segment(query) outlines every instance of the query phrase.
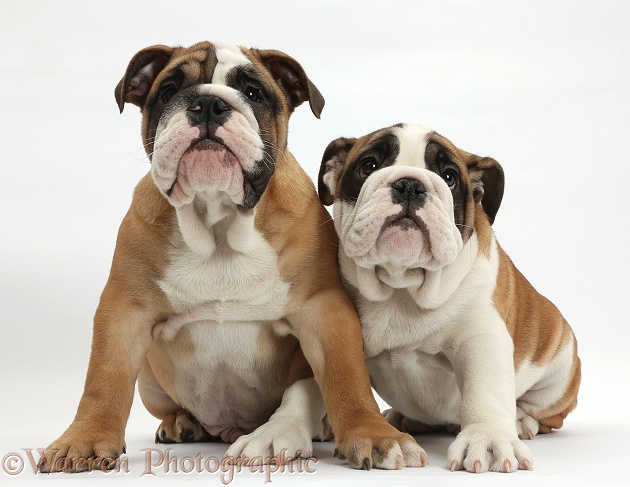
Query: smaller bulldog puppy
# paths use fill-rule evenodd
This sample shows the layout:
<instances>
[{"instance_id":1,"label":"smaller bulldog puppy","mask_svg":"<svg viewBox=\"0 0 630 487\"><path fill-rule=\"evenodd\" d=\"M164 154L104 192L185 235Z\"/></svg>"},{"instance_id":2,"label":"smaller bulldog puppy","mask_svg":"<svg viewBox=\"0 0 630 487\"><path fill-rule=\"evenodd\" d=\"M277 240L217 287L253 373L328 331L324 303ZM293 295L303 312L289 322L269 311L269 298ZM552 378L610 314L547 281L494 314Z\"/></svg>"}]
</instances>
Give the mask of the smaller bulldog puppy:
<instances>
[{"instance_id":1,"label":"smaller bulldog puppy","mask_svg":"<svg viewBox=\"0 0 630 487\"><path fill-rule=\"evenodd\" d=\"M357 138L340 138L330 143L324 154L319 176L319 192L322 203L333 206L334 224L340 238L339 259L344 284L356 306L362 325L366 360L374 389L393 407L384 413L389 422L403 431L413 433L437 429L459 432L448 450L448 464L452 470L512 472L521 469L532 470L533 462L529 449L521 440L562 427L565 417L575 408L581 375L575 335L557 308L533 288L498 244L491 227L503 197L504 171L496 160L467 153L433 131L416 125L400 124Z\"/></svg>"}]
</instances>

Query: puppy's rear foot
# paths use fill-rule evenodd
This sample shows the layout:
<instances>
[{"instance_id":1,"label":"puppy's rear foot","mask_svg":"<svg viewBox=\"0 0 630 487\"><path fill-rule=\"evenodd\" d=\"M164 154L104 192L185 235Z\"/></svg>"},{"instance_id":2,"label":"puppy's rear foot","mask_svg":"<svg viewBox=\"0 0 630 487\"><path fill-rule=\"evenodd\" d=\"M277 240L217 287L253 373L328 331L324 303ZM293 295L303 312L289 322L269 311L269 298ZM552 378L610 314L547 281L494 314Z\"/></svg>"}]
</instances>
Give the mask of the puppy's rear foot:
<instances>
[{"instance_id":1,"label":"puppy's rear foot","mask_svg":"<svg viewBox=\"0 0 630 487\"><path fill-rule=\"evenodd\" d=\"M210 436L193 415L187 411L183 410L179 410L178 412L168 415L162 422L158 428L155 437L155 443L171 443L196 442L206 440L210 438Z\"/></svg>"},{"instance_id":2,"label":"puppy's rear foot","mask_svg":"<svg viewBox=\"0 0 630 487\"><path fill-rule=\"evenodd\" d=\"M436 432L437 431L441 431L445 428L438 426L432 426L407 417L393 409L388 409L382 412L382 413L388 423L390 424L400 431L406 433L412 434Z\"/></svg>"},{"instance_id":3,"label":"puppy's rear foot","mask_svg":"<svg viewBox=\"0 0 630 487\"><path fill-rule=\"evenodd\" d=\"M538 420L534 418L529 415L519 407L517 405L516 412L516 425L517 431L519 438L524 439L533 439L535 435L539 432L539 424Z\"/></svg>"}]
</instances>

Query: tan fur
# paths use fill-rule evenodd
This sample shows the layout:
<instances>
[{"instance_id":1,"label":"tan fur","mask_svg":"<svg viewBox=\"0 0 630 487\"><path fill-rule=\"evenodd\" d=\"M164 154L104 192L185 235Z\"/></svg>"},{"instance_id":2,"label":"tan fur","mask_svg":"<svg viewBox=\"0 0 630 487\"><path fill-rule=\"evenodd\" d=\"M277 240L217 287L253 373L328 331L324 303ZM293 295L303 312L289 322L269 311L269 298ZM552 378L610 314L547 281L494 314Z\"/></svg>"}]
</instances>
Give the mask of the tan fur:
<instances>
[{"instance_id":1,"label":"tan fur","mask_svg":"<svg viewBox=\"0 0 630 487\"><path fill-rule=\"evenodd\" d=\"M564 420L570 412L576 408L577 404L577 396L581 380L581 362L577 354L577 341L574 341L574 360L571 372L572 379L567 388L562 398L553 406L540 414L539 425L539 433L549 433L553 429L561 428Z\"/></svg>"},{"instance_id":2,"label":"tan fur","mask_svg":"<svg viewBox=\"0 0 630 487\"><path fill-rule=\"evenodd\" d=\"M504 320L514 343L514 359L515 371L527 359L534 364L547 364L564 344L573 337L573 333L567 322L553 303L538 293L525 277L518 270L498 243L499 253L499 267L494 300L495 306ZM577 404L577 393L580 381L580 361L577 355L577 345L575 345L571 384L558 404L544 412L538 419L544 425L544 418L554 416L561 413L562 419L553 421L549 419L550 428L559 428L562 424L562 420ZM467 218L474 214L474 226L479 246L479 254L489 257L492 243L492 232L491 225L481 205L472 201L469 196ZM447 139L433 132L430 137L449 149L451 153L461 158L463 165L470 166L477 156L457 148Z\"/></svg>"},{"instance_id":3,"label":"tan fur","mask_svg":"<svg viewBox=\"0 0 630 487\"><path fill-rule=\"evenodd\" d=\"M171 309L155 282L160 278L164 263L168 261L167 247L168 237L173 227L173 220L168 213L170 205L163 203L150 178L145 177L136 188L133 203L120 228L109 278L102 295L94 320L93 343L84 392L74 421L65 433L48 448L47 464L54 467L54 461L65 456L84 460L92 457L115 458L125 449L124 430L133 398L135 381L151 344L151 327Z\"/></svg>"},{"instance_id":4,"label":"tan fur","mask_svg":"<svg viewBox=\"0 0 630 487\"><path fill-rule=\"evenodd\" d=\"M573 362L571 373L572 379L560 401L545 411L538 413L536 418L540 424L540 432L545 433L562 426L563 420L577 405L577 397L581 376L581 364L577 352L577 345L570 327L560 312L552 302L537 292L534 288L515 266L502 248L497 243L499 254L499 266L496 289L494 295L494 304L505 322L514 343L514 364L516 372L526 359L533 364L540 365L550 362L557 352L570 340L574 339ZM490 226L486 218L477 220L476 233L481 235L490 231Z\"/></svg>"},{"instance_id":5,"label":"tan fur","mask_svg":"<svg viewBox=\"0 0 630 487\"><path fill-rule=\"evenodd\" d=\"M492 231L488 221L487 217L483 211L480 204L475 205L474 218L474 226L478 241L478 250L480 254L486 257L489 257L492 243Z\"/></svg>"}]
</instances>

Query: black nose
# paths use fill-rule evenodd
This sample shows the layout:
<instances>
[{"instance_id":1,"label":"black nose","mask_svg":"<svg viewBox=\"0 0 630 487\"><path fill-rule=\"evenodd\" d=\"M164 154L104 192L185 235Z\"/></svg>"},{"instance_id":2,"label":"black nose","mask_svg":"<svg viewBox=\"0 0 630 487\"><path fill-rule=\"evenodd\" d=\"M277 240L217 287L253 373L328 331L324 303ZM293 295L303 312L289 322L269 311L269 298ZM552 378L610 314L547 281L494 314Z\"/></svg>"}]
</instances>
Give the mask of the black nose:
<instances>
[{"instance_id":1,"label":"black nose","mask_svg":"<svg viewBox=\"0 0 630 487\"><path fill-rule=\"evenodd\" d=\"M190 121L196 125L202 124L221 125L227 120L230 112L230 108L220 97L204 95L196 98L191 102L187 110L187 115Z\"/></svg>"},{"instance_id":2,"label":"black nose","mask_svg":"<svg viewBox=\"0 0 630 487\"><path fill-rule=\"evenodd\" d=\"M427 196L426 190L422 183L415 179L407 178L403 178L394 182L391 186L392 201L397 204L408 204L411 206L423 206Z\"/></svg>"}]
</instances>

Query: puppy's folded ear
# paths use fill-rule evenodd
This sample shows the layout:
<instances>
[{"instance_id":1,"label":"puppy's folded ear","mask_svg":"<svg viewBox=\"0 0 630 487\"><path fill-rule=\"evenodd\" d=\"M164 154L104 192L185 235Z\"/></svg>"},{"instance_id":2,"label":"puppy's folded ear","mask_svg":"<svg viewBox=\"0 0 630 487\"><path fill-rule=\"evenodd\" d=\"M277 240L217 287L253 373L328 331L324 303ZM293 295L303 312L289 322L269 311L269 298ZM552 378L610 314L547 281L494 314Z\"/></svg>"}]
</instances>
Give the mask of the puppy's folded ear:
<instances>
[{"instance_id":1,"label":"puppy's folded ear","mask_svg":"<svg viewBox=\"0 0 630 487\"><path fill-rule=\"evenodd\" d=\"M294 109L308 99L313 114L319 119L325 102L322 95L315 85L310 81L301 65L293 58L279 51L273 50L255 50L262 62L272 75L274 79L284 90L287 94L293 110Z\"/></svg>"},{"instance_id":2,"label":"puppy's folded ear","mask_svg":"<svg viewBox=\"0 0 630 487\"><path fill-rule=\"evenodd\" d=\"M131 103L142 108L153 83L158 75L166 65L170 59L174 49L170 47L162 45L157 45L140 50L131 60L123 77L115 88L115 98L121 113L123 111L125 103Z\"/></svg>"},{"instance_id":3,"label":"puppy's folded ear","mask_svg":"<svg viewBox=\"0 0 630 487\"><path fill-rule=\"evenodd\" d=\"M357 138L339 138L329 143L324 153L321 164L318 179L318 191L320 199L324 205L330 205L334 202L336 187L342 172L345 162L350 151L356 142Z\"/></svg>"},{"instance_id":4,"label":"puppy's folded ear","mask_svg":"<svg viewBox=\"0 0 630 487\"><path fill-rule=\"evenodd\" d=\"M492 158L488 157L481 157L470 154L467 154L468 158L467 162L468 172L471 182L473 190L473 196L476 203L480 203L489 220L490 224L493 224L501 203L504 191L504 173L500 164Z\"/></svg>"}]
</instances>

